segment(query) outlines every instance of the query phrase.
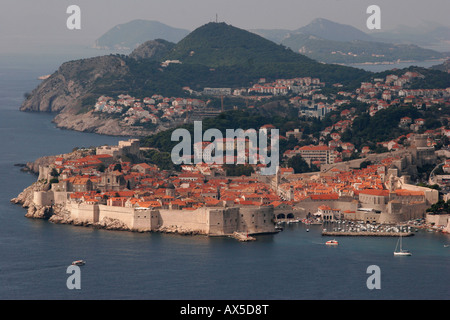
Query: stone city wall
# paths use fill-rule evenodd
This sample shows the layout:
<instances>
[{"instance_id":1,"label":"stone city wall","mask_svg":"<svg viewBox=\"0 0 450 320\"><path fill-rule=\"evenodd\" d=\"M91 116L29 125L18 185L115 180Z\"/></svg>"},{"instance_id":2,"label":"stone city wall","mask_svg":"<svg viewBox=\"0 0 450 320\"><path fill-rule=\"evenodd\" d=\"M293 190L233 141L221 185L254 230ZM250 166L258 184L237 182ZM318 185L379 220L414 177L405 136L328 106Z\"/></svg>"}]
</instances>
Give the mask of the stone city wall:
<instances>
[{"instance_id":1,"label":"stone city wall","mask_svg":"<svg viewBox=\"0 0 450 320\"><path fill-rule=\"evenodd\" d=\"M96 223L100 222L105 219L111 219L118 220L125 224L130 230L148 231L189 232L210 235L230 235L236 232L246 232L250 234L267 233L275 232L275 226L273 220L273 207L255 207L207 208L205 207L194 210L171 210L167 209L155 210L149 209L120 207L69 202L66 207L71 213L71 218L79 222Z\"/></svg>"}]
</instances>

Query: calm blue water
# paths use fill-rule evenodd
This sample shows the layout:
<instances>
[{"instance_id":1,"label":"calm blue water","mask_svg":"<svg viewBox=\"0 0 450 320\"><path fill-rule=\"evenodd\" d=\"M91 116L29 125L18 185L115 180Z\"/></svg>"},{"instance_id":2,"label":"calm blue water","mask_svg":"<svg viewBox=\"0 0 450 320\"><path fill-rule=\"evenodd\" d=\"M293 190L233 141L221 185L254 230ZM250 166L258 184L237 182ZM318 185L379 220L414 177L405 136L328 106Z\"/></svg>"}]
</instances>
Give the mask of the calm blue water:
<instances>
[{"instance_id":1,"label":"calm blue water","mask_svg":"<svg viewBox=\"0 0 450 320\"><path fill-rule=\"evenodd\" d=\"M414 252L412 257L393 257L396 238L339 238L340 246L332 248L325 246L318 225L307 232L302 224L286 228L281 234L260 237L253 243L240 243L232 239L158 234L143 234L109 231L63 225L55 225L45 221L24 218L25 209L8 201L36 180L35 176L21 172L14 164L32 161L41 156L69 152L75 147L117 143L118 138L55 129L51 121L53 115L24 113L17 111L22 101L24 92L30 91L40 82L35 79L56 69L62 59L27 59L22 64L20 58L0 58L0 299L222 299L227 300L270 299L274 300L321 299L450 299L450 249L442 246L450 241L450 236L420 232L415 237L404 238L404 247ZM81 290L68 290L66 269L74 259L84 259L88 263L81 268ZM370 264L381 267L381 290L370 290L366 288L367 268Z\"/></svg>"}]
</instances>

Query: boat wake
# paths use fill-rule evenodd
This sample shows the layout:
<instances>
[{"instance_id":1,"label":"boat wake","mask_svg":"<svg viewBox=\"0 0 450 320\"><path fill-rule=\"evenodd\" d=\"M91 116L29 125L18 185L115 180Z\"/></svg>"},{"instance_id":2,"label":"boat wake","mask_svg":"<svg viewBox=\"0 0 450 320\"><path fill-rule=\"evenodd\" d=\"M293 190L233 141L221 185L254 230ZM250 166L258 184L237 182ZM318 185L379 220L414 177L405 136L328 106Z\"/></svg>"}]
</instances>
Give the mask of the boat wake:
<instances>
[{"instance_id":1,"label":"boat wake","mask_svg":"<svg viewBox=\"0 0 450 320\"><path fill-rule=\"evenodd\" d=\"M48 266L41 266L30 268L16 268L18 267L2 268L0 270L0 274L3 275L7 274L10 275L16 275L30 273L36 273L44 271L60 269L64 269L68 267L68 265L50 265Z\"/></svg>"}]
</instances>

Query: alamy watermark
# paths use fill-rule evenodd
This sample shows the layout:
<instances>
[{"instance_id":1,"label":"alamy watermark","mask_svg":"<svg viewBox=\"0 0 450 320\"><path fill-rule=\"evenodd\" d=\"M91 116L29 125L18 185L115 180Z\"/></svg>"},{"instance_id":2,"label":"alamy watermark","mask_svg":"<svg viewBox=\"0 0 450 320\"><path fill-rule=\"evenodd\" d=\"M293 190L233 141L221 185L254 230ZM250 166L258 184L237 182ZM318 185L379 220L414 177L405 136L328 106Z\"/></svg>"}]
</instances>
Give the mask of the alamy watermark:
<instances>
[{"instance_id":1,"label":"alamy watermark","mask_svg":"<svg viewBox=\"0 0 450 320\"><path fill-rule=\"evenodd\" d=\"M193 140L190 132L186 129L179 128L173 131L170 141L181 141L172 149L171 158L174 164L197 164L203 162L207 164L247 164L256 165L259 163L264 165L260 170L261 175L275 175L279 164L279 129L272 129L260 128L258 134L255 129L226 129L226 139L219 129L211 128L207 130L203 133L201 121L194 121L194 125ZM270 137L270 145L267 144Z\"/></svg>"},{"instance_id":2,"label":"alamy watermark","mask_svg":"<svg viewBox=\"0 0 450 320\"><path fill-rule=\"evenodd\" d=\"M75 289L80 290L81 288L81 270L79 266L73 265L71 265L67 268L66 273L68 274L72 274L67 278L66 283L66 285L69 290L71 290Z\"/></svg>"},{"instance_id":3,"label":"alamy watermark","mask_svg":"<svg viewBox=\"0 0 450 320\"><path fill-rule=\"evenodd\" d=\"M71 5L67 8L66 12L67 14L71 14L68 18L66 22L66 25L69 30L80 30L81 28L81 10L79 6L75 5Z\"/></svg>"},{"instance_id":4,"label":"alamy watermark","mask_svg":"<svg viewBox=\"0 0 450 320\"><path fill-rule=\"evenodd\" d=\"M369 30L377 29L381 29L381 10L379 6L377 5L372 5L367 8L366 12L367 14L371 14L367 20L366 25Z\"/></svg>"},{"instance_id":5,"label":"alamy watermark","mask_svg":"<svg viewBox=\"0 0 450 320\"><path fill-rule=\"evenodd\" d=\"M381 270L379 266L375 265L371 265L367 268L366 272L367 274L371 274L368 278L366 282L366 285L369 290L377 289L381 289Z\"/></svg>"}]
</instances>

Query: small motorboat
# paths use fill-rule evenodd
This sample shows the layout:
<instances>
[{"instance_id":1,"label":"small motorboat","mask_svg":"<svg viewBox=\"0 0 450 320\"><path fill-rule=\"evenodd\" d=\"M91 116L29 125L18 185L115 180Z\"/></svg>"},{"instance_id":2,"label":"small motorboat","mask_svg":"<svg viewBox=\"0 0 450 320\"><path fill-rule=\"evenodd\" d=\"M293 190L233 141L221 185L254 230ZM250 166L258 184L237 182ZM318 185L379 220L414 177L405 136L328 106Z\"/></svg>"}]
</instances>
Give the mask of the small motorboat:
<instances>
[{"instance_id":1,"label":"small motorboat","mask_svg":"<svg viewBox=\"0 0 450 320\"><path fill-rule=\"evenodd\" d=\"M328 242L327 240L325 244L327 245L331 245L336 246L338 245L338 241L334 240L329 240Z\"/></svg>"},{"instance_id":2,"label":"small motorboat","mask_svg":"<svg viewBox=\"0 0 450 320\"><path fill-rule=\"evenodd\" d=\"M77 261L73 261L72 264L72 265L81 266L85 265L85 261L83 260L75 260Z\"/></svg>"}]
</instances>

